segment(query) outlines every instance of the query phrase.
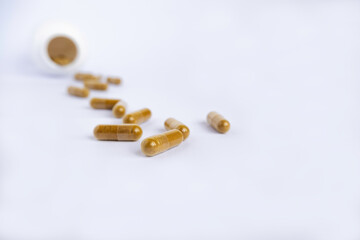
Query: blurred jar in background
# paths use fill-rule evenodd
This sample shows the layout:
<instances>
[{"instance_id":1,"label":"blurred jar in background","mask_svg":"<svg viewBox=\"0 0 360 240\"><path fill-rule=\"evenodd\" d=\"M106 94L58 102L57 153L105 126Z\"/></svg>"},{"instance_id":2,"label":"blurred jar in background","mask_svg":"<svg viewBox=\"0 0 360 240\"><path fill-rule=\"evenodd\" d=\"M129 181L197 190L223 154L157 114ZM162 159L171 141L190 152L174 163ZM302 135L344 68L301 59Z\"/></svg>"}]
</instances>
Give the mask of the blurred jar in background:
<instances>
[{"instance_id":1,"label":"blurred jar in background","mask_svg":"<svg viewBox=\"0 0 360 240\"><path fill-rule=\"evenodd\" d=\"M60 22L51 22L43 25L35 32L34 42L33 57L36 65L44 71L44 72L58 74L69 74L78 70L84 61L85 55L85 44L83 38L78 30L69 24Z\"/></svg>"}]
</instances>

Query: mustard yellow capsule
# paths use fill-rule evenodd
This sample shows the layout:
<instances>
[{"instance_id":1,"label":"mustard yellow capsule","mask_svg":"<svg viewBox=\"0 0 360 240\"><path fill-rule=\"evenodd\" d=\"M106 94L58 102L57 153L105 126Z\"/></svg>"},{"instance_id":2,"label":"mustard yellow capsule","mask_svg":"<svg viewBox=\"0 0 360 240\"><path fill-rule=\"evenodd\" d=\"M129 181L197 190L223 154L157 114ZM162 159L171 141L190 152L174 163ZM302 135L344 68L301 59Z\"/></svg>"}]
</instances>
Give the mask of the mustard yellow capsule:
<instances>
[{"instance_id":1,"label":"mustard yellow capsule","mask_svg":"<svg viewBox=\"0 0 360 240\"><path fill-rule=\"evenodd\" d=\"M207 116L207 122L217 131L221 133L226 133L230 128L230 124L228 120L227 120L221 115L216 112L212 111L214 112L210 112Z\"/></svg>"},{"instance_id":2,"label":"mustard yellow capsule","mask_svg":"<svg viewBox=\"0 0 360 240\"><path fill-rule=\"evenodd\" d=\"M93 77L95 78L91 78L83 79L82 81L83 83L88 82L100 82L101 77Z\"/></svg>"},{"instance_id":3,"label":"mustard yellow capsule","mask_svg":"<svg viewBox=\"0 0 360 240\"><path fill-rule=\"evenodd\" d=\"M107 83L112 84L119 85L121 83L121 79L119 78L112 77L108 77L107 79Z\"/></svg>"},{"instance_id":4,"label":"mustard yellow capsule","mask_svg":"<svg viewBox=\"0 0 360 240\"><path fill-rule=\"evenodd\" d=\"M92 81L90 80L99 81L101 78L101 76L96 76L92 74L86 73L78 73L74 75L74 77L76 80L85 81Z\"/></svg>"},{"instance_id":5,"label":"mustard yellow capsule","mask_svg":"<svg viewBox=\"0 0 360 240\"><path fill-rule=\"evenodd\" d=\"M85 87L96 90L100 90L105 91L107 88L107 83L104 83L96 81L85 81L84 84Z\"/></svg>"},{"instance_id":6,"label":"mustard yellow capsule","mask_svg":"<svg viewBox=\"0 0 360 240\"><path fill-rule=\"evenodd\" d=\"M141 144L141 148L143 153L147 156L153 156L168 150L169 149L178 145L183 141L183 134L178 130L177 129L173 129L173 130L168 131L161 134L149 137L143 140Z\"/></svg>"},{"instance_id":7,"label":"mustard yellow capsule","mask_svg":"<svg viewBox=\"0 0 360 240\"><path fill-rule=\"evenodd\" d=\"M67 65L72 62L72 60L68 58L64 57L54 56L55 57L50 57L53 61L59 65L63 65L61 66Z\"/></svg>"},{"instance_id":8,"label":"mustard yellow capsule","mask_svg":"<svg viewBox=\"0 0 360 240\"><path fill-rule=\"evenodd\" d=\"M99 125L94 128L94 134L95 138L99 140L120 141L136 141L141 138L143 132L140 126L139 126L135 124L124 124L122 125Z\"/></svg>"},{"instance_id":9,"label":"mustard yellow capsule","mask_svg":"<svg viewBox=\"0 0 360 240\"><path fill-rule=\"evenodd\" d=\"M130 113L124 116L123 121L123 123L134 123L139 124L144 122L148 120L151 116L151 112L148 108L144 108L144 109L139 110L135 112Z\"/></svg>"},{"instance_id":10,"label":"mustard yellow capsule","mask_svg":"<svg viewBox=\"0 0 360 240\"><path fill-rule=\"evenodd\" d=\"M90 89L99 90L107 90L108 86L107 83L103 83L98 81L84 81L84 86Z\"/></svg>"},{"instance_id":11,"label":"mustard yellow capsule","mask_svg":"<svg viewBox=\"0 0 360 240\"><path fill-rule=\"evenodd\" d=\"M71 95L79 97L84 97L84 98L88 96L89 94L89 90L86 88L81 88L73 86L69 86L68 89L68 93Z\"/></svg>"},{"instance_id":12,"label":"mustard yellow capsule","mask_svg":"<svg viewBox=\"0 0 360 240\"><path fill-rule=\"evenodd\" d=\"M97 98L93 98L90 100L90 104L92 108L97 109L112 109L116 103L120 101L119 99L113 99Z\"/></svg>"},{"instance_id":13,"label":"mustard yellow capsule","mask_svg":"<svg viewBox=\"0 0 360 240\"><path fill-rule=\"evenodd\" d=\"M181 122L173 118L169 118L165 121L164 125L166 130L178 129L181 133L182 132L184 140L189 136L190 132L189 128Z\"/></svg>"},{"instance_id":14,"label":"mustard yellow capsule","mask_svg":"<svg viewBox=\"0 0 360 240\"><path fill-rule=\"evenodd\" d=\"M113 106L112 110L113 114L116 118L120 118L123 117L126 111L127 105L124 101L121 100L119 101Z\"/></svg>"}]
</instances>

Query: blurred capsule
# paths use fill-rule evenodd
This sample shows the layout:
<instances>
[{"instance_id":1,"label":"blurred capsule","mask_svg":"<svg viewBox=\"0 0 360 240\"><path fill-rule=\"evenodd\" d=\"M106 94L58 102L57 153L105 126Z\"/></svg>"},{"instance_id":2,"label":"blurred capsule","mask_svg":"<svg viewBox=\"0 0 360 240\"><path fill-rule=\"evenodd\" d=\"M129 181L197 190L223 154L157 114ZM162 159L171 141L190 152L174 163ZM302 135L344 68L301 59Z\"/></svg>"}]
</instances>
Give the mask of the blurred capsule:
<instances>
[{"instance_id":1,"label":"blurred capsule","mask_svg":"<svg viewBox=\"0 0 360 240\"><path fill-rule=\"evenodd\" d=\"M74 77L76 80L85 81L99 81L101 78L101 76L96 76L92 74L86 73L78 73L74 75Z\"/></svg>"},{"instance_id":2,"label":"blurred capsule","mask_svg":"<svg viewBox=\"0 0 360 240\"><path fill-rule=\"evenodd\" d=\"M142 134L142 131L141 127L135 124L125 124L121 125L99 125L95 127L94 131L94 135L96 139L100 140L121 141L136 141L141 138Z\"/></svg>"},{"instance_id":3,"label":"blurred capsule","mask_svg":"<svg viewBox=\"0 0 360 240\"><path fill-rule=\"evenodd\" d=\"M73 59L65 57L66 56L51 56L50 58L56 63L59 65L63 66L67 65L72 62Z\"/></svg>"},{"instance_id":4,"label":"blurred capsule","mask_svg":"<svg viewBox=\"0 0 360 240\"><path fill-rule=\"evenodd\" d=\"M121 100L119 101L113 106L112 110L113 114L116 118L120 118L123 117L126 111L127 105L124 101Z\"/></svg>"},{"instance_id":5,"label":"blurred capsule","mask_svg":"<svg viewBox=\"0 0 360 240\"><path fill-rule=\"evenodd\" d=\"M143 140L141 144L141 148L143 153L147 156L153 156L168 150L169 149L178 145L183 141L183 134L178 130L177 129L173 129L173 130L168 131L161 134L149 137Z\"/></svg>"},{"instance_id":6,"label":"blurred capsule","mask_svg":"<svg viewBox=\"0 0 360 240\"><path fill-rule=\"evenodd\" d=\"M90 89L99 90L107 90L108 86L107 83L103 83L98 81L85 81L84 84L84 86Z\"/></svg>"},{"instance_id":7,"label":"blurred capsule","mask_svg":"<svg viewBox=\"0 0 360 240\"><path fill-rule=\"evenodd\" d=\"M107 83L112 84L118 85L122 82L120 78L110 77L107 78Z\"/></svg>"},{"instance_id":8,"label":"blurred capsule","mask_svg":"<svg viewBox=\"0 0 360 240\"><path fill-rule=\"evenodd\" d=\"M119 99L113 99L97 98L93 98L90 100L90 104L92 108L97 109L112 109L116 103L120 101Z\"/></svg>"},{"instance_id":9,"label":"blurred capsule","mask_svg":"<svg viewBox=\"0 0 360 240\"><path fill-rule=\"evenodd\" d=\"M69 86L71 87L68 87L68 93L71 95L79 97L83 97L84 98L88 96L89 94L89 90L86 88L81 88L73 86Z\"/></svg>"},{"instance_id":10,"label":"blurred capsule","mask_svg":"<svg viewBox=\"0 0 360 240\"><path fill-rule=\"evenodd\" d=\"M139 110L135 112L130 113L125 115L123 119L123 123L131 123L140 124L148 120L151 116L151 112L148 108L144 108L144 109Z\"/></svg>"},{"instance_id":11,"label":"blurred capsule","mask_svg":"<svg viewBox=\"0 0 360 240\"><path fill-rule=\"evenodd\" d=\"M166 130L178 129L183 134L184 140L189 136L190 132L189 128L181 122L173 118L169 118L165 121L164 125Z\"/></svg>"},{"instance_id":12,"label":"blurred capsule","mask_svg":"<svg viewBox=\"0 0 360 240\"><path fill-rule=\"evenodd\" d=\"M212 111L207 116L207 121L214 129L220 133L226 133L230 128L230 124L228 120L227 120L221 115L216 112Z\"/></svg>"}]
</instances>

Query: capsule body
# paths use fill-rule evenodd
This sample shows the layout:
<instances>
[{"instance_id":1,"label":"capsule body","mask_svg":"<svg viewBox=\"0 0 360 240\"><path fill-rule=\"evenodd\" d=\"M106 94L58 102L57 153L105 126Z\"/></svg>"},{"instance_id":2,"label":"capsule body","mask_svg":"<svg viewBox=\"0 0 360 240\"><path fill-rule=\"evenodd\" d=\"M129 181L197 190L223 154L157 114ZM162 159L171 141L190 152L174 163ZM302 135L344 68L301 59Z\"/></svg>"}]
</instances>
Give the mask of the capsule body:
<instances>
[{"instance_id":1,"label":"capsule body","mask_svg":"<svg viewBox=\"0 0 360 240\"><path fill-rule=\"evenodd\" d=\"M86 81L84 82L84 86L90 89L99 90L107 90L108 86L107 83L103 83L98 81L91 80L93 81Z\"/></svg>"},{"instance_id":2,"label":"capsule body","mask_svg":"<svg viewBox=\"0 0 360 240\"><path fill-rule=\"evenodd\" d=\"M90 104L92 108L97 109L112 109L116 103L120 101L119 99L113 99L97 98L93 98L90 100Z\"/></svg>"},{"instance_id":3,"label":"capsule body","mask_svg":"<svg viewBox=\"0 0 360 240\"><path fill-rule=\"evenodd\" d=\"M168 131L161 134L149 137L143 140L141 144L141 148L143 153L147 156L153 156L163 152L167 150L180 144L183 140L183 135L179 130L175 129Z\"/></svg>"},{"instance_id":4,"label":"capsule body","mask_svg":"<svg viewBox=\"0 0 360 240\"><path fill-rule=\"evenodd\" d=\"M184 140L189 136L190 132L189 128L181 122L173 118L169 118L165 121L164 125L166 130L178 129L181 133L182 132Z\"/></svg>"},{"instance_id":5,"label":"capsule body","mask_svg":"<svg viewBox=\"0 0 360 240\"><path fill-rule=\"evenodd\" d=\"M228 120L227 120L221 115L216 112L212 111L214 112L210 112L207 116L207 121L214 129L220 133L226 133L230 128L230 124Z\"/></svg>"},{"instance_id":6,"label":"capsule body","mask_svg":"<svg viewBox=\"0 0 360 240\"><path fill-rule=\"evenodd\" d=\"M127 105L124 101L121 100L119 101L113 106L112 110L113 114L116 118L120 118L123 117L126 111Z\"/></svg>"},{"instance_id":7,"label":"capsule body","mask_svg":"<svg viewBox=\"0 0 360 240\"><path fill-rule=\"evenodd\" d=\"M120 78L112 77L108 77L107 79L107 83L112 84L118 85L121 84L121 79Z\"/></svg>"},{"instance_id":8,"label":"capsule body","mask_svg":"<svg viewBox=\"0 0 360 240\"><path fill-rule=\"evenodd\" d=\"M123 123L133 123L138 124L142 123L146 121L151 117L151 113L150 109L146 108L139 110L135 112L130 113L125 115L123 119Z\"/></svg>"},{"instance_id":9,"label":"capsule body","mask_svg":"<svg viewBox=\"0 0 360 240\"><path fill-rule=\"evenodd\" d=\"M94 128L94 134L95 138L99 140L118 141L137 141L141 137L143 132L140 126L139 126L135 124L124 124L122 125L99 125Z\"/></svg>"},{"instance_id":10,"label":"capsule body","mask_svg":"<svg viewBox=\"0 0 360 240\"><path fill-rule=\"evenodd\" d=\"M92 74L86 73L78 73L74 75L74 77L76 80L83 81L99 81L101 77L102 76L96 76Z\"/></svg>"},{"instance_id":11,"label":"capsule body","mask_svg":"<svg viewBox=\"0 0 360 240\"><path fill-rule=\"evenodd\" d=\"M81 88L73 86L69 86L71 87L68 87L68 93L71 95L79 97L84 97L84 98L88 96L89 94L89 90L86 88Z\"/></svg>"}]
</instances>

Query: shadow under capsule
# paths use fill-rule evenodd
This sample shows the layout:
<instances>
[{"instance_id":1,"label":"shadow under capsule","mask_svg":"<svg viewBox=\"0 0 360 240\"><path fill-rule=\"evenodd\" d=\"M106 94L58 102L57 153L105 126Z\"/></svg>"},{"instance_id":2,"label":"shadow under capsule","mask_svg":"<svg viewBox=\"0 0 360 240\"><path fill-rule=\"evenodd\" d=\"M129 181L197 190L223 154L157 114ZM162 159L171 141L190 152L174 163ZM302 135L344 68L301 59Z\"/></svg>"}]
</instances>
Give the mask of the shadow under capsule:
<instances>
[{"instance_id":1,"label":"shadow under capsule","mask_svg":"<svg viewBox=\"0 0 360 240\"><path fill-rule=\"evenodd\" d=\"M93 135L88 135L87 138L89 140L96 141L94 140L98 141L97 140Z\"/></svg>"},{"instance_id":2,"label":"shadow under capsule","mask_svg":"<svg viewBox=\"0 0 360 240\"><path fill-rule=\"evenodd\" d=\"M135 149L135 155L142 157L147 157L142 153L141 149L137 149L136 151Z\"/></svg>"},{"instance_id":3,"label":"shadow under capsule","mask_svg":"<svg viewBox=\"0 0 360 240\"><path fill-rule=\"evenodd\" d=\"M209 131L213 133L218 133L217 131L210 126L207 122L208 121L203 121L205 120L201 121L197 124L200 125L202 128L203 129L207 131Z\"/></svg>"}]
</instances>

